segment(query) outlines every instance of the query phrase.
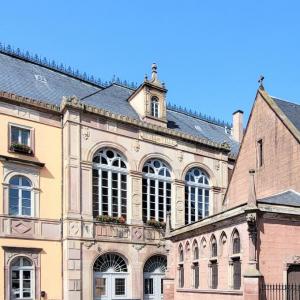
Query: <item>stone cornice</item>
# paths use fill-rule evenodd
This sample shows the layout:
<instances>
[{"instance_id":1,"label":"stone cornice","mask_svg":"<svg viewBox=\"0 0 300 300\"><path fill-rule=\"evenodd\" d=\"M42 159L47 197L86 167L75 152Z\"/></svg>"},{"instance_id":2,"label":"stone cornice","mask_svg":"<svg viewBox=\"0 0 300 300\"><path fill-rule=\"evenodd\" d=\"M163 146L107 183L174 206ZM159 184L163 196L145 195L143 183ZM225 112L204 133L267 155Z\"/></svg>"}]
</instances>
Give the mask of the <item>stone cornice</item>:
<instances>
[{"instance_id":1,"label":"stone cornice","mask_svg":"<svg viewBox=\"0 0 300 300\"><path fill-rule=\"evenodd\" d=\"M64 97L61 106L61 112L68 108L73 108L81 110L87 112L103 116L112 119L135 126L164 135L168 135L173 137L182 139L190 141L204 145L211 148L219 149L229 154L230 150L230 146L226 143L218 143L202 138L180 132L175 130L152 124L148 123L122 115L110 112L101 108L98 108L93 106L87 105L81 102L75 97Z\"/></svg>"},{"instance_id":2,"label":"stone cornice","mask_svg":"<svg viewBox=\"0 0 300 300\"><path fill-rule=\"evenodd\" d=\"M45 163L43 163L36 161L29 160L17 158L16 157L12 157L3 155L0 155L0 161L10 161L15 163L19 163L27 165L35 166L35 167L37 166L41 168L43 168L45 165Z\"/></svg>"},{"instance_id":3,"label":"stone cornice","mask_svg":"<svg viewBox=\"0 0 300 300\"><path fill-rule=\"evenodd\" d=\"M104 109L91 106L79 101L77 97L64 97L61 103L60 107L56 105L21 96L11 93L0 91L0 101L7 101L7 100L15 102L15 103L27 105L39 110L45 110L54 113L63 114L66 108L71 108L78 109L82 111L98 115L135 126L144 129L163 135L167 135L176 138L185 140L191 142L198 143L210 148L218 149L223 152L227 153L232 159L233 155L229 155L230 150L230 146L226 143L218 143L213 141L188 134L171 129L141 121L141 120L131 118L127 116L122 115L110 112Z\"/></svg>"}]
</instances>

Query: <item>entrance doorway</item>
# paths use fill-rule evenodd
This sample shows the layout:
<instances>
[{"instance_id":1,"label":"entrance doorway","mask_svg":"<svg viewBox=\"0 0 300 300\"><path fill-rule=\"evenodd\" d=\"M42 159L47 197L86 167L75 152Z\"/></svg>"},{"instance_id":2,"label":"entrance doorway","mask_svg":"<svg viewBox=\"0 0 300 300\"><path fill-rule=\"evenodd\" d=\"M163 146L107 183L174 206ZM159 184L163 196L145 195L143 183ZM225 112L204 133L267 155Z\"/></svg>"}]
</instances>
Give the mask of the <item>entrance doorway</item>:
<instances>
[{"instance_id":1,"label":"entrance doorway","mask_svg":"<svg viewBox=\"0 0 300 300\"><path fill-rule=\"evenodd\" d=\"M167 265L167 261L165 256L160 255L156 255L148 259L144 267L144 300L162 300L163 298L163 278L164 278Z\"/></svg>"},{"instance_id":2,"label":"entrance doorway","mask_svg":"<svg viewBox=\"0 0 300 300\"><path fill-rule=\"evenodd\" d=\"M101 256L97 259L94 265L94 300L104 300L121 299L125 299L128 297L127 288L128 270L127 265L124 259L120 256L116 254L112 253L108 253Z\"/></svg>"}]
</instances>

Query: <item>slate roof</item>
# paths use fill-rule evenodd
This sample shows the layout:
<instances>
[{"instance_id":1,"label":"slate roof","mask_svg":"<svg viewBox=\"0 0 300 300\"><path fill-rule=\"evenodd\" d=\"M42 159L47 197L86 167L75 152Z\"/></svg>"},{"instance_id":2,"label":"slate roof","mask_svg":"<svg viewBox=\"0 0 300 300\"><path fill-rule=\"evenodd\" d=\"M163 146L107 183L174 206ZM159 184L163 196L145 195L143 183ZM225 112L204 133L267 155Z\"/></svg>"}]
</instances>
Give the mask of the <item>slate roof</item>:
<instances>
[{"instance_id":1,"label":"slate roof","mask_svg":"<svg viewBox=\"0 0 300 300\"><path fill-rule=\"evenodd\" d=\"M107 87L104 87L75 77L44 65L27 60L21 57L4 52L0 50L0 91L8 92L53 104L60 105L63 96L76 96L87 104L136 119L140 119L138 115L128 102L127 99L135 90L118 84L113 84ZM189 114L185 111L179 109L169 108L167 112L168 127L191 135L203 138L219 143L227 142L231 147L231 155L236 156L239 148L239 143L233 140L230 133L223 124Z\"/></svg>"},{"instance_id":2,"label":"slate roof","mask_svg":"<svg viewBox=\"0 0 300 300\"><path fill-rule=\"evenodd\" d=\"M289 190L279 194L273 195L272 196L257 200L259 203L263 203L277 205L282 205L289 206L300 207L300 194L296 192L293 190Z\"/></svg>"},{"instance_id":3,"label":"slate roof","mask_svg":"<svg viewBox=\"0 0 300 300\"><path fill-rule=\"evenodd\" d=\"M293 124L300 132L300 105L283 100L273 97L272 98L282 111Z\"/></svg>"}]
</instances>

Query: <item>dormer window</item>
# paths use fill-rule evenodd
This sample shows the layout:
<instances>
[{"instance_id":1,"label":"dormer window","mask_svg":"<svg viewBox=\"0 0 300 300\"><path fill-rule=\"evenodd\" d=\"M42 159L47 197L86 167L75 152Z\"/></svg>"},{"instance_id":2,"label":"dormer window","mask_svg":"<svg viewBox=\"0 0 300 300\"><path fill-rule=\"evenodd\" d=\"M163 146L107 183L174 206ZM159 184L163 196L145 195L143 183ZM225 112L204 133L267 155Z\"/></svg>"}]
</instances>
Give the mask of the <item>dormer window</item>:
<instances>
[{"instance_id":1,"label":"dormer window","mask_svg":"<svg viewBox=\"0 0 300 300\"><path fill-rule=\"evenodd\" d=\"M158 98L154 96L154 97L151 98L151 115L154 117L158 118L159 116L159 102Z\"/></svg>"}]
</instances>

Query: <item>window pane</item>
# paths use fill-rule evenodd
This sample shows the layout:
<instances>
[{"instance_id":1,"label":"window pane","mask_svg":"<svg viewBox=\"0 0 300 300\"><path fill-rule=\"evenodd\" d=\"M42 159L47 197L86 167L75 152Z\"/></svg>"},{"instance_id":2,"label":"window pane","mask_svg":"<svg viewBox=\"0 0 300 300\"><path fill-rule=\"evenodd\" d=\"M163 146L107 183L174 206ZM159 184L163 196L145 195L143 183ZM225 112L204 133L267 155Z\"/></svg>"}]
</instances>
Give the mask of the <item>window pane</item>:
<instances>
[{"instance_id":1,"label":"window pane","mask_svg":"<svg viewBox=\"0 0 300 300\"><path fill-rule=\"evenodd\" d=\"M144 283L144 294L149 295L149 294L152 295L153 293L153 279L151 278L145 278Z\"/></svg>"},{"instance_id":2,"label":"window pane","mask_svg":"<svg viewBox=\"0 0 300 300\"><path fill-rule=\"evenodd\" d=\"M9 185L17 185L18 187L19 184L20 176L15 176L11 178L9 183L11 184Z\"/></svg>"},{"instance_id":3,"label":"window pane","mask_svg":"<svg viewBox=\"0 0 300 300\"><path fill-rule=\"evenodd\" d=\"M95 281L95 296L98 297L106 295L106 278L96 278Z\"/></svg>"},{"instance_id":4,"label":"window pane","mask_svg":"<svg viewBox=\"0 0 300 300\"><path fill-rule=\"evenodd\" d=\"M21 182L22 186L28 187L31 187L31 183L29 179L23 176L22 176L21 180L22 184Z\"/></svg>"},{"instance_id":5,"label":"window pane","mask_svg":"<svg viewBox=\"0 0 300 300\"><path fill-rule=\"evenodd\" d=\"M21 143L25 145L28 145L29 147L30 141L30 131L26 129L21 129Z\"/></svg>"},{"instance_id":6,"label":"window pane","mask_svg":"<svg viewBox=\"0 0 300 300\"><path fill-rule=\"evenodd\" d=\"M11 129L11 143L19 143L19 131L17 127L12 126Z\"/></svg>"},{"instance_id":7,"label":"window pane","mask_svg":"<svg viewBox=\"0 0 300 300\"><path fill-rule=\"evenodd\" d=\"M125 278L116 278L115 281L115 294L116 296L125 295Z\"/></svg>"}]
</instances>

